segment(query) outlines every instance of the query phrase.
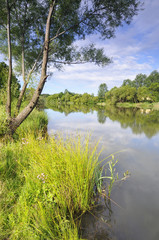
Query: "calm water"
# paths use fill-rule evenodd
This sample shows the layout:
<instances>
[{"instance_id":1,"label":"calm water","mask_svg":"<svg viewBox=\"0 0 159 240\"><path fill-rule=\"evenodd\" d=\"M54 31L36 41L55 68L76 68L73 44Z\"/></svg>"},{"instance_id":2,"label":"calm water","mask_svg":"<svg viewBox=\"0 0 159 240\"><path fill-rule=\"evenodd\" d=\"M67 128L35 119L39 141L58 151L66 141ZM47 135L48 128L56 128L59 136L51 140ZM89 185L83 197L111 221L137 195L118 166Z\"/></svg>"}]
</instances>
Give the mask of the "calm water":
<instances>
[{"instance_id":1,"label":"calm water","mask_svg":"<svg viewBox=\"0 0 159 240\"><path fill-rule=\"evenodd\" d=\"M94 210L93 215L87 214L83 220L83 236L91 240L105 240L109 239L118 240L159 240L159 112L132 109L126 110L111 108L106 110L102 109L91 110L89 109L81 109L82 112L75 112L75 109L63 109L59 108L60 112L50 109L45 110L49 116L48 130L50 134L57 131L72 132L77 132L77 130L83 133L88 131L92 132L92 136L97 139L101 139L101 144L104 148L101 159L117 151L126 150L118 154L118 163L116 167L120 175L127 170L131 171L131 176L125 181L114 186L111 196L112 201L106 203L102 200L96 210ZM114 200L119 206L115 205Z\"/></svg>"}]
</instances>

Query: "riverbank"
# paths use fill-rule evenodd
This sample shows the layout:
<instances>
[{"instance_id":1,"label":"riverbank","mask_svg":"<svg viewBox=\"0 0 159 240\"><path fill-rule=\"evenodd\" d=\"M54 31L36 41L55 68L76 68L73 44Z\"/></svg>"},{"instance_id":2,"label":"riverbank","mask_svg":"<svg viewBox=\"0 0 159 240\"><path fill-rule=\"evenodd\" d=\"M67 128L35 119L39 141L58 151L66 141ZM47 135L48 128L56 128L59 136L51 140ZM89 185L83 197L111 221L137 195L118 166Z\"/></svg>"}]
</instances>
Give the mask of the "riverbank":
<instances>
[{"instance_id":1,"label":"riverbank","mask_svg":"<svg viewBox=\"0 0 159 240\"><path fill-rule=\"evenodd\" d=\"M68 240L76 239L80 239L79 234L80 220L79 216L90 210L94 203L94 186L99 184L98 177L100 173L99 168L97 148L97 144L90 147L89 137L74 136L65 138L65 141L62 136L57 135L52 138L44 137L43 130L47 125L47 117L44 112L39 112L35 110L18 130L11 143L1 139L0 148L0 235L0 239L62 239Z\"/></svg>"},{"instance_id":2,"label":"riverbank","mask_svg":"<svg viewBox=\"0 0 159 240\"><path fill-rule=\"evenodd\" d=\"M131 103L125 102L123 103L117 103L116 107L117 105L117 107L128 108L135 108L146 109L159 110L159 103L155 102L153 103L144 102L143 104L142 102L138 103Z\"/></svg>"}]
</instances>

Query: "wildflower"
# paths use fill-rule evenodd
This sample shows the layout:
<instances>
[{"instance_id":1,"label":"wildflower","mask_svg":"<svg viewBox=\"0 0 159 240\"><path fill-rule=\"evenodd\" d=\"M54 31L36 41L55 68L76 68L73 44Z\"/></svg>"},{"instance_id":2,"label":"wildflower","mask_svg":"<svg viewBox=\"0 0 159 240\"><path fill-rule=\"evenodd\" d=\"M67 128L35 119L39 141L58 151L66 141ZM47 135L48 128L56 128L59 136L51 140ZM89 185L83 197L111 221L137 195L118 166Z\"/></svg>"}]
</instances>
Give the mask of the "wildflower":
<instances>
[{"instance_id":1,"label":"wildflower","mask_svg":"<svg viewBox=\"0 0 159 240\"><path fill-rule=\"evenodd\" d=\"M22 138L22 144L27 144L30 143L26 140L28 139Z\"/></svg>"},{"instance_id":2,"label":"wildflower","mask_svg":"<svg viewBox=\"0 0 159 240\"><path fill-rule=\"evenodd\" d=\"M36 177L43 182L44 184L46 179L47 179L47 175L46 177L44 173L42 173Z\"/></svg>"}]
</instances>

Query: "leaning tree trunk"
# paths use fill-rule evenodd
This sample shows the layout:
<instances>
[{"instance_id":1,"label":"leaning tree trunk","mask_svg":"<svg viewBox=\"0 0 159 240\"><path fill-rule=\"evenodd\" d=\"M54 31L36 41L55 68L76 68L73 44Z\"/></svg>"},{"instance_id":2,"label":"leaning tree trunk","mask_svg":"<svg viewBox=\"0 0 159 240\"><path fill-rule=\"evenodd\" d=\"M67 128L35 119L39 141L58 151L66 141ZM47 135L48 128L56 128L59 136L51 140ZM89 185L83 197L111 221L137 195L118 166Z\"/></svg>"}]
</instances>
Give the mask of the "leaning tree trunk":
<instances>
[{"instance_id":1,"label":"leaning tree trunk","mask_svg":"<svg viewBox=\"0 0 159 240\"><path fill-rule=\"evenodd\" d=\"M7 30L8 46L8 51L9 67L8 81L7 88L7 98L6 111L8 119L9 121L11 117L11 89L12 73L12 57L11 42L10 25L10 9L9 5L8 0L6 0L7 10Z\"/></svg>"},{"instance_id":2,"label":"leaning tree trunk","mask_svg":"<svg viewBox=\"0 0 159 240\"><path fill-rule=\"evenodd\" d=\"M46 75L48 59L49 43L50 36L50 32L51 18L55 2L55 0L50 4L50 6L46 24L45 39L43 50L43 60L42 65L41 76L40 81L36 90L29 104L22 110L17 117L12 119L9 125L9 134L13 134L20 125L28 116L33 110L35 107L38 101L40 95L43 89L45 83L48 76Z\"/></svg>"}]
</instances>

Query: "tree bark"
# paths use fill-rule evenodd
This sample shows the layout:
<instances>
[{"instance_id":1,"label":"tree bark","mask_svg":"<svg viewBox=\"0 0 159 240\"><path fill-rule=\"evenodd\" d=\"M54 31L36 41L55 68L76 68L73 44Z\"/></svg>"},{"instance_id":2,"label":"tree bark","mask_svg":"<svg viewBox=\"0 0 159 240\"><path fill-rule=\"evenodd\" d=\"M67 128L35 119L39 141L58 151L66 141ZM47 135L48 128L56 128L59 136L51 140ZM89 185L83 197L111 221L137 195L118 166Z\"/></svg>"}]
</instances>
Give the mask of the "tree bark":
<instances>
[{"instance_id":1,"label":"tree bark","mask_svg":"<svg viewBox=\"0 0 159 240\"><path fill-rule=\"evenodd\" d=\"M25 81L21 90L18 100L16 108L17 110L17 114L18 114L20 109L23 97L27 87L28 83L28 82Z\"/></svg>"},{"instance_id":2,"label":"tree bark","mask_svg":"<svg viewBox=\"0 0 159 240\"><path fill-rule=\"evenodd\" d=\"M25 60L24 47L24 32L22 35L21 45L22 43L22 70L23 82L23 86L20 93L17 104L16 108L17 110L16 114L18 114L21 106L22 100L28 84L26 81L25 76L25 63L24 58Z\"/></svg>"},{"instance_id":3,"label":"tree bark","mask_svg":"<svg viewBox=\"0 0 159 240\"><path fill-rule=\"evenodd\" d=\"M31 76L34 70L35 69L39 59L40 59L40 57L43 51L42 50L44 49L42 49L39 54L31 70L30 71L27 76L27 80L26 78L21 91L19 97L16 108L17 109L17 113L15 114L18 114L21 106L22 100L23 97L25 92Z\"/></svg>"},{"instance_id":4,"label":"tree bark","mask_svg":"<svg viewBox=\"0 0 159 240\"><path fill-rule=\"evenodd\" d=\"M24 58L25 60L24 51L24 32L22 35L22 42L21 40L22 46L22 70L23 82L25 82L25 65Z\"/></svg>"},{"instance_id":5,"label":"tree bark","mask_svg":"<svg viewBox=\"0 0 159 240\"><path fill-rule=\"evenodd\" d=\"M47 69L48 58L49 44L50 32L51 18L53 11L55 1L52 1L52 2L50 5L49 11L46 24L45 37L43 52L43 57L41 74L40 81L36 90L29 104L22 110L17 117L12 119L9 126L9 133L12 134L13 134L20 125L28 116L33 110L35 107L38 101L40 95L43 89L45 83L48 76L46 75Z\"/></svg>"},{"instance_id":6,"label":"tree bark","mask_svg":"<svg viewBox=\"0 0 159 240\"><path fill-rule=\"evenodd\" d=\"M8 121L11 117L11 89L12 73L12 55L11 42L10 25L10 9L9 5L8 0L6 0L7 14L7 30L8 46L8 51L9 67L8 81L7 88L7 98L6 111L8 119Z\"/></svg>"}]
</instances>

